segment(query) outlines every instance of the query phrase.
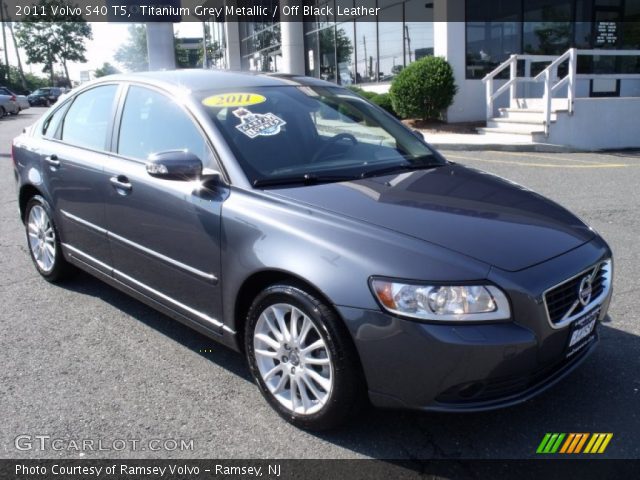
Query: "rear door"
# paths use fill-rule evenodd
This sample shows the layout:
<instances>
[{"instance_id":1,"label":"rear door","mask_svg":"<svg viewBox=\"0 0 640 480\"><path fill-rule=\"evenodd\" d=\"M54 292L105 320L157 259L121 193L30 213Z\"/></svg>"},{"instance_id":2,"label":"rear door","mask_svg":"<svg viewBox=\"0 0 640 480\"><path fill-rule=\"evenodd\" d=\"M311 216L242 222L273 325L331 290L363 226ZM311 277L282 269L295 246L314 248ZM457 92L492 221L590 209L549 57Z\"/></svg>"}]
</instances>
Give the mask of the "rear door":
<instances>
[{"instance_id":1,"label":"rear door","mask_svg":"<svg viewBox=\"0 0 640 480\"><path fill-rule=\"evenodd\" d=\"M105 167L111 184L107 197L106 212L115 277L150 297L214 330L220 330L221 306L219 282L220 266L220 219L222 203L227 195L227 190L221 187L213 191L200 189L197 181L170 180L151 177L146 170L146 160L150 154L185 149L195 154L202 160L204 167L219 169L212 151L203 133L190 114L164 92L143 86L130 86L119 116L119 131L115 140L114 155Z\"/></svg>"},{"instance_id":2,"label":"rear door","mask_svg":"<svg viewBox=\"0 0 640 480\"><path fill-rule=\"evenodd\" d=\"M72 101L59 108L45 121L43 130L44 138L41 144L40 153L43 163L43 173L57 217L57 221L66 249L86 263L104 272L108 272L111 260L106 235L106 221L104 205L108 184L103 171L111 135L119 86L115 83L94 87L77 95Z\"/></svg>"}]
</instances>

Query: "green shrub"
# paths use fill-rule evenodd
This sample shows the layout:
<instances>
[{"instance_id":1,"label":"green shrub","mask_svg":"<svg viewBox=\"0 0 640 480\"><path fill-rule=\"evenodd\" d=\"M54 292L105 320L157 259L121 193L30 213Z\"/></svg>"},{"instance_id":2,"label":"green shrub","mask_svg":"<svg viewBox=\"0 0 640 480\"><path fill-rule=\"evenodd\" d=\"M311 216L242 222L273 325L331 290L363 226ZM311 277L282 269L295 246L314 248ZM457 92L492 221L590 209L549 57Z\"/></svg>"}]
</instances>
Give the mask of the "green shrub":
<instances>
[{"instance_id":1,"label":"green shrub","mask_svg":"<svg viewBox=\"0 0 640 480\"><path fill-rule=\"evenodd\" d=\"M366 91L356 86L349 86L348 88L355 93L365 98L375 104L386 110L393 115L397 116L396 112L394 111L390 97L388 93L384 93L380 94L374 92Z\"/></svg>"},{"instance_id":2,"label":"green shrub","mask_svg":"<svg viewBox=\"0 0 640 480\"><path fill-rule=\"evenodd\" d=\"M392 104L391 98L389 93L383 93L379 94L371 100L374 103L384 109L392 115L397 116Z\"/></svg>"},{"instance_id":3,"label":"green shrub","mask_svg":"<svg viewBox=\"0 0 640 480\"><path fill-rule=\"evenodd\" d=\"M355 86L349 86L348 89L349 89L355 93L371 101L379 95L380 94L374 93L376 92L367 91L359 87Z\"/></svg>"},{"instance_id":4,"label":"green shrub","mask_svg":"<svg viewBox=\"0 0 640 480\"><path fill-rule=\"evenodd\" d=\"M457 90L452 69L446 60L440 57L427 56L411 64L401 71L393 81L389 92L394 109L402 118L439 119L443 111L447 109L452 103Z\"/></svg>"}]
</instances>

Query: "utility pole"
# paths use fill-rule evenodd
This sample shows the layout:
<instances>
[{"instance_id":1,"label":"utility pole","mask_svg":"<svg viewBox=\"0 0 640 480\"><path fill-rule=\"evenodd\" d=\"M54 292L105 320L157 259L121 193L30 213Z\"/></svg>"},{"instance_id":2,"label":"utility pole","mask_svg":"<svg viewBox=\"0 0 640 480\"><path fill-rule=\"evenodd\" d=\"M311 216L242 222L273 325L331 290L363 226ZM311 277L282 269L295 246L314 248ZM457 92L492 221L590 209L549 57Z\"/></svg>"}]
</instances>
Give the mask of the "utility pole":
<instances>
[{"instance_id":1,"label":"utility pole","mask_svg":"<svg viewBox=\"0 0 640 480\"><path fill-rule=\"evenodd\" d=\"M202 42L203 54L203 59L202 68L207 70L208 66L207 42L207 34L208 30L207 28L206 21L202 21L203 29L203 38Z\"/></svg>"},{"instance_id":2,"label":"utility pole","mask_svg":"<svg viewBox=\"0 0 640 480\"><path fill-rule=\"evenodd\" d=\"M10 83L10 72L7 47L5 27L4 8L0 8L0 23L2 28L3 50L4 48L5 65L6 79L7 83Z\"/></svg>"},{"instance_id":3,"label":"utility pole","mask_svg":"<svg viewBox=\"0 0 640 480\"><path fill-rule=\"evenodd\" d=\"M367 36L363 35L363 39L364 55L363 60L364 58L364 68L367 75L369 78L369 72L367 72L367 52L366 37Z\"/></svg>"},{"instance_id":4,"label":"utility pole","mask_svg":"<svg viewBox=\"0 0 640 480\"><path fill-rule=\"evenodd\" d=\"M407 47L409 63L411 63L411 41L408 27L406 24L404 27L405 33L406 45Z\"/></svg>"},{"instance_id":5,"label":"utility pole","mask_svg":"<svg viewBox=\"0 0 640 480\"><path fill-rule=\"evenodd\" d=\"M9 28L12 39L14 45L18 66L22 88L26 91L28 87L27 84L22 65L18 46L16 40L12 24L12 22L9 22ZM7 18L10 18L7 5L3 3L4 10Z\"/></svg>"}]
</instances>

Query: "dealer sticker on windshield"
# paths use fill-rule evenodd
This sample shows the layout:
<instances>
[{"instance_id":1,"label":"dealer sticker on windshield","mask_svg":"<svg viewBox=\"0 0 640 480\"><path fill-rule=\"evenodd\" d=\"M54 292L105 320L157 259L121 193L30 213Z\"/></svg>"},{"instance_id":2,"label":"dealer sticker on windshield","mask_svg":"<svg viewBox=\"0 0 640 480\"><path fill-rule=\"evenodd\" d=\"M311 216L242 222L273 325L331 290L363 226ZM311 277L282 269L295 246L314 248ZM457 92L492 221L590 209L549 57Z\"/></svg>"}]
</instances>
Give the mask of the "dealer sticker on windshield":
<instances>
[{"instance_id":1,"label":"dealer sticker on windshield","mask_svg":"<svg viewBox=\"0 0 640 480\"><path fill-rule=\"evenodd\" d=\"M287 123L273 113L260 114L254 113L244 108L240 108L233 111L233 114L241 120L240 124L236 126L238 130L250 138L254 138L258 136L271 136L276 135L281 132L281 127Z\"/></svg>"},{"instance_id":2,"label":"dealer sticker on windshield","mask_svg":"<svg viewBox=\"0 0 640 480\"><path fill-rule=\"evenodd\" d=\"M262 103L266 101L266 97L255 93L235 92L230 93L220 94L208 97L202 100L202 104L209 107L219 108L230 107L242 107L254 105Z\"/></svg>"}]
</instances>

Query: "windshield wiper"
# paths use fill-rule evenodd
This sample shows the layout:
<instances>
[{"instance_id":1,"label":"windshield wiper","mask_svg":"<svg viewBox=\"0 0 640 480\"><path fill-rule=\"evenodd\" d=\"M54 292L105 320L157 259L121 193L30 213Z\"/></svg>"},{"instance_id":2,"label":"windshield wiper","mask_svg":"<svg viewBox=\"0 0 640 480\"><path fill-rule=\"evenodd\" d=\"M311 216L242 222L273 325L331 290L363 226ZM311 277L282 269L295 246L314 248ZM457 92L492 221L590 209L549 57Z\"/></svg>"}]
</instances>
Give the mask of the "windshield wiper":
<instances>
[{"instance_id":1,"label":"windshield wiper","mask_svg":"<svg viewBox=\"0 0 640 480\"><path fill-rule=\"evenodd\" d=\"M322 183L326 183L346 181L354 180L355 176L335 175L319 175L307 173L303 175L284 177L277 177L254 180L252 186L257 187L287 185L293 184L312 185Z\"/></svg>"},{"instance_id":2,"label":"windshield wiper","mask_svg":"<svg viewBox=\"0 0 640 480\"><path fill-rule=\"evenodd\" d=\"M425 163L407 164L401 164L385 167L364 172L360 176L360 178L365 178L382 175L389 174L400 171L407 171L436 168L445 165L444 163L436 162L423 162Z\"/></svg>"}]
</instances>

